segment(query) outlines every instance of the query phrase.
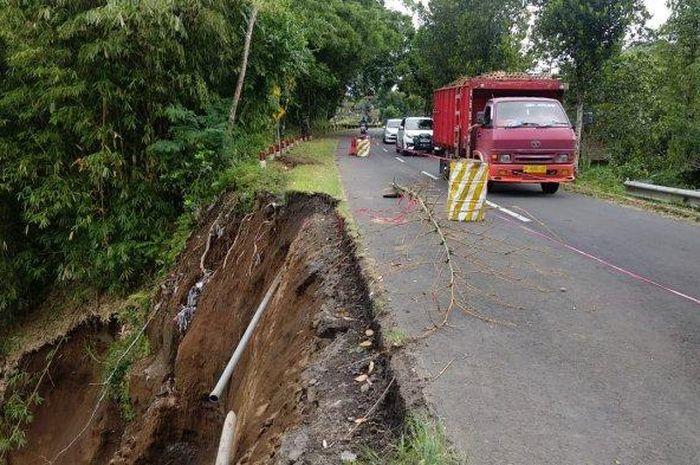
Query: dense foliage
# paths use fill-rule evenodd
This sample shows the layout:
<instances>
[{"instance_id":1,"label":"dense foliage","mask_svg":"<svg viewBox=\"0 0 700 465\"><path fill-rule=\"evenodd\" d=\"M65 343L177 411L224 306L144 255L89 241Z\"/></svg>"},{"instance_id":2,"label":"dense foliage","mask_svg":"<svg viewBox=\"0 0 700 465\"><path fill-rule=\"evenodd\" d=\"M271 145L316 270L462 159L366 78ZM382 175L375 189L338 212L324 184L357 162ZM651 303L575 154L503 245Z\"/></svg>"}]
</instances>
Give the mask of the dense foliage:
<instances>
[{"instance_id":1,"label":"dense foliage","mask_svg":"<svg viewBox=\"0 0 700 465\"><path fill-rule=\"evenodd\" d=\"M564 67L564 77L582 91L579 98L573 99L593 111L595 121L584 136L583 158L608 158L618 177L648 180L667 185L700 186L700 0L679 0L670 2L671 18L658 32L642 40L620 44L591 72L578 77L574 69ZM632 28L641 23L636 20L631 23Z\"/></svg>"},{"instance_id":2,"label":"dense foliage","mask_svg":"<svg viewBox=\"0 0 700 465\"><path fill-rule=\"evenodd\" d=\"M429 102L435 89L465 75L477 75L492 70L525 71L532 62L529 56L522 52L522 41L526 38L529 17L528 3L521 0L431 0L426 4L418 3L416 11L421 23L412 43L412 51L402 65L404 75L403 90L419 95Z\"/></svg>"},{"instance_id":3,"label":"dense foliage","mask_svg":"<svg viewBox=\"0 0 700 465\"><path fill-rule=\"evenodd\" d=\"M404 21L400 15L386 11L378 0L348 0L259 1L260 15L255 26L252 50L235 132L226 127L226 115L240 67L244 33L252 4L243 0L154 0L142 3L129 0L61 0L53 2L34 0L0 0L0 299L0 324L7 321L54 283L120 289L142 280L162 260L179 216L195 211L203 200L230 183L239 188L256 186L250 179L240 186L235 183L255 172L254 153L272 137L272 115L284 107L294 108L290 124L331 116L347 88L355 82L373 82L359 71L383 54L401 53Z\"/></svg>"},{"instance_id":4,"label":"dense foliage","mask_svg":"<svg viewBox=\"0 0 700 465\"><path fill-rule=\"evenodd\" d=\"M620 53L624 39L634 32L635 27L640 29L648 15L641 0L621 0L613 2L606 0L535 0L540 9L537 16L535 35L542 56L555 60L566 76L572 87L570 94L576 104L576 119L577 141L581 142L583 127L583 111L585 102L599 81L602 67L613 57Z\"/></svg>"},{"instance_id":5,"label":"dense foliage","mask_svg":"<svg viewBox=\"0 0 700 465\"><path fill-rule=\"evenodd\" d=\"M301 10L305 29L308 33L309 48L313 51L314 59L299 81L290 109L293 117L301 124L313 123L314 119L328 120L332 117L349 90L356 95L369 94L378 94L390 88L394 83L392 63L405 53L405 38L411 27L410 19L402 14L387 10L377 0L294 0L295 8Z\"/></svg>"}]
</instances>

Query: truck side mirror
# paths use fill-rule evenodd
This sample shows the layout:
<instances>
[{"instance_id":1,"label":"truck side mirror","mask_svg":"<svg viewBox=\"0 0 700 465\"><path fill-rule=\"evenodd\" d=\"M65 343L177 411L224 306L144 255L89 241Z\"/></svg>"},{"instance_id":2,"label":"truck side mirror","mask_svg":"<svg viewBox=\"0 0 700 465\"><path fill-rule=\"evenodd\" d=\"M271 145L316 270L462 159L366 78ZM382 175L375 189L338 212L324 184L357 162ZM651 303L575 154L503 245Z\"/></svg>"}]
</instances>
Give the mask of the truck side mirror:
<instances>
[{"instance_id":1,"label":"truck side mirror","mask_svg":"<svg viewBox=\"0 0 700 465\"><path fill-rule=\"evenodd\" d=\"M481 125L485 125L486 123L485 112L483 111L478 111L476 117L477 123Z\"/></svg>"}]
</instances>

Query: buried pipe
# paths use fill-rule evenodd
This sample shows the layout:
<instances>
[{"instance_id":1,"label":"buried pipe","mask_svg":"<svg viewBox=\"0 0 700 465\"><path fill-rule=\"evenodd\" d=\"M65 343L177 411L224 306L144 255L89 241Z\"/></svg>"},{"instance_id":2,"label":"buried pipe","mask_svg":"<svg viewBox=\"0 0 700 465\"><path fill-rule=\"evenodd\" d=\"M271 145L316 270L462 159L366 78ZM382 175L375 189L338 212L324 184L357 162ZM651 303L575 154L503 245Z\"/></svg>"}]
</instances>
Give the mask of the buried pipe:
<instances>
[{"instance_id":1,"label":"buried pipe","mask_svg":"<svg viewBox=\"0 0 700 465\"><path fill-rule=\"evenodd\" d=\"M236 449L235 438L237 418L235 413L230 410L226 417L222 431L217 455L215 465L230 465L235 455Z\"/></svg>"},{"instance_id":2,"label":"buried pipe","mask_svg":"<svg viewBox=\"0 0 700 465\"><path fill-rule=\"evenodd\" d=\"M281 272L275 278L251 320L245 332L242 337L216 385L208 397L211 402L218 402L231 377L233 372L241 357L256 327L281 280Z\"/></svg>"}]
</instances>

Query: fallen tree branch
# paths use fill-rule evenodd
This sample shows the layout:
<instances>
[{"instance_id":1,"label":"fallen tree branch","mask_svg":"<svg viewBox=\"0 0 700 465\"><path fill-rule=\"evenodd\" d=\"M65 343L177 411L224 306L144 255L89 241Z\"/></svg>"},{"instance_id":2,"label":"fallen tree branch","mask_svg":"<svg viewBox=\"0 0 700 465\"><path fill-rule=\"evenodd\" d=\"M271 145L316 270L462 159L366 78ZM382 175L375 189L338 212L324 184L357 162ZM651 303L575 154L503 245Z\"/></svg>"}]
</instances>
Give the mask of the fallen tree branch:
<instances>
[{"instance_id":1,"label":"fallen tree branch","mask_svg":"<svg viewBox=\"0 0 700 465\"><path fill-rule=\"evenodd\" d=\"M442 227L433 214L432 210L428 206L423 198L418 193L395 182L393 184L394 188L408 195L412 198L416 200L427 215L430 222L431 222L440 238L442 247L443 247L446 255L446 263L450 272L448 287L450 292L450 301L444 315L441 323L436 327L441 327L446 325L452 312L456 305L456 278L457 274L447 239Z\"/></svg>"}]
</instances>

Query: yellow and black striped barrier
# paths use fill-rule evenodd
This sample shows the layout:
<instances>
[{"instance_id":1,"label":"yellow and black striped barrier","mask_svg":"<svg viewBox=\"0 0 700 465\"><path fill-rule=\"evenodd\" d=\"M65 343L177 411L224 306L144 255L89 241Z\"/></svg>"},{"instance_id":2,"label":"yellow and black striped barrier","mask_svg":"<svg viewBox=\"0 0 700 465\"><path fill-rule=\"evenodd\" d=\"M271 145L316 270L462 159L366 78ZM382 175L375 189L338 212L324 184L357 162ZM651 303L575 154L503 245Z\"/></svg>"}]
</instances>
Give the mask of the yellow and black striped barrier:
<instances>
[{"instance_id":1,"label":"yellow and black striped barrier","mask_svg":"<svg viewBox=\"0 0 700 465\"><path fill-rule=\"evenodd\" d=\"M357 156L360 157L368 157L370 154L370 139L368 138L361 138L357 139Z\"/></svg>"},{"instance_id":2,"label":"yellow and black striped barrier","mask_svg":"<svg viewBox=\"0 0 700 465\"><path fill-rule=\"evenodd\" d=\"M455 221L483 221L486 207L485 202L487 190L488 172L488 164L475 160L451 161L447 209L449 219Z\"/></svg>"}]
</instances>

